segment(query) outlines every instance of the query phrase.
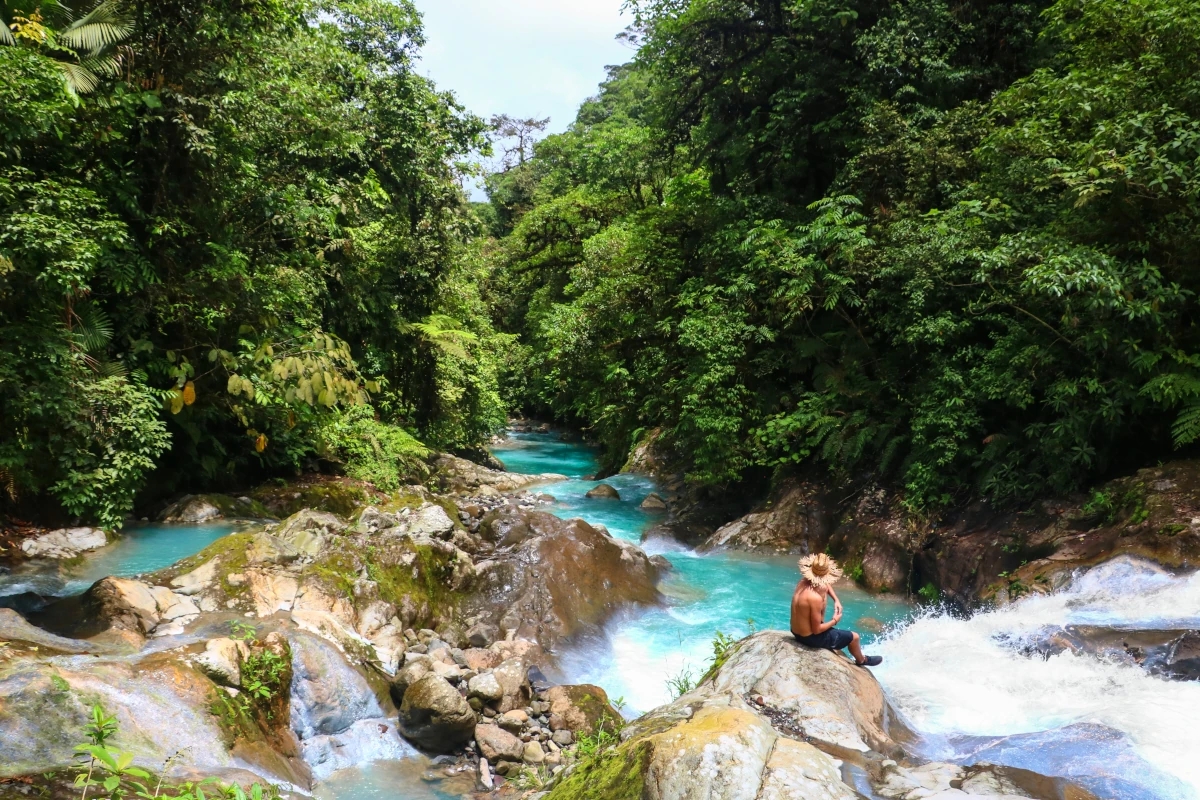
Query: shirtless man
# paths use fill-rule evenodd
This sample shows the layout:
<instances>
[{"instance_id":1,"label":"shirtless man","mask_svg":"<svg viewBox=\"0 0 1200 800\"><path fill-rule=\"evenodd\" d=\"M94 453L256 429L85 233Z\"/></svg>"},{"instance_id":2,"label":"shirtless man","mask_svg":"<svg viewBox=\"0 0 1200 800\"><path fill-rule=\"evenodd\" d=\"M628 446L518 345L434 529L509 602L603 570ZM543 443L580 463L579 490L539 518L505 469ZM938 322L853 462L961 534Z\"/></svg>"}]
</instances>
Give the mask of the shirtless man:
<instances>
[{"instance_id":1,"label":"shirtless man","mask_svg":"<svg viewBox=\"0 0 1200 800\"><path fill-rule=\"evenodd\" d=\"M797 586L792 599L791 610L791 631L799 643L810 647L835 650L848 648L859 666L876 666L883 662L880 656L864 656L861 648L859 633L834 628L841 618L844 609L831 585L843 574L835 561L823 553L803 557L798 564L803 578ZM824 621L828 596L833 598L835 603L833 618L828 622Z\"/></svg>"}]
</instances>

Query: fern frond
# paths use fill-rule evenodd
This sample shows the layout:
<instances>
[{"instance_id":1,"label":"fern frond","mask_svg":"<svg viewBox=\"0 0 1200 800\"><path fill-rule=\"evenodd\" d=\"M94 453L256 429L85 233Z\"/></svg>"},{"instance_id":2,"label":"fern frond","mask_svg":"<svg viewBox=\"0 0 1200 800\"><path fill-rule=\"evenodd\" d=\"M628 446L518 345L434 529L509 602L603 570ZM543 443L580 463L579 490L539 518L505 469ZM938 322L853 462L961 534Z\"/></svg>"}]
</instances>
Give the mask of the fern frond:
<instances>
[{"instance_id":1,"label":"fern frond","mask_svg":"<svg viewBox=\"0 0 1200 800\"><path fill-rule=\"evenodd\" d=\"M85 305L77 308L75 314L77 324L72 331L73 337L77 345L88 354L94 355L105 350L112 339L114 334L114 328L111 319L103 310L91 305Z\"/></svg>"},{"instance_id":2,"label":"fern frond","mask_svg":"<svg viewBox=\"0 0 1200 800\"><path fill-rule=\"evenodd\" d=\"M1193 401L1182 410L1173 424L1172 431L1175 447L1181 447L1197 440L1200 436L1200 401Z\"/></svg>"}]
</instances>

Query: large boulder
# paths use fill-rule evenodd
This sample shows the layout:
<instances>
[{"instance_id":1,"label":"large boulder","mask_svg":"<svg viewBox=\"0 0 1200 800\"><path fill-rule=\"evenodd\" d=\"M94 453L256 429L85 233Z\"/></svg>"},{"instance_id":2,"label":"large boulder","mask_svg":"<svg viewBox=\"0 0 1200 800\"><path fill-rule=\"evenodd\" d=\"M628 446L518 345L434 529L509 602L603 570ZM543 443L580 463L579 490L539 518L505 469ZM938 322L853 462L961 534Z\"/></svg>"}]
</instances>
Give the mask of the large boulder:
<instances>
[{"instance_id":1,"label":"large boulder","mask_svg":"<svg viewBox=\"0 0 1200 800\"><path fill-rule=\"evenodd\" d=\"M28 558L71 559L83 553L104 547L108 542L105 531L98 528L79 527L79 528L60 529L26 539L21 542L21 550Z\"/></svg>"},{"instance_id":2,"label":"large boulder","mask_svg":"<svg viewBox=\"0 0 1200 800\"><path fill-rule=\"evenodd\" d=\"M656 587L657 569L640 547L612 537L580 520L563 520L548 513L507 508L486 516L479 533L496 544L496 552L489 558L476 564L476 585L463 604L464 615L472 621L496 625L502 636L513 635L538 642L546 649L588 627L603 624L614 612L631 604L652 604L660 600Z\"/></svg>"},{"instance_id":3,"label":"large boulder","mask_svg":"<svg viewBox=\"0 0 1200 800\"><path fill-rule=\"evenodd\" d=\"M737 644L724 664L695 689L624 727L618 752L609 758L583 762L551 791L546 800L566 800L581 797L642 797L657 800L757 800L850 800L863 796L842 781L840 766L848 757L867 767L865 776L878 796L890 798L990 798L996 800L1041 796L1019 789L1011 773L983 767L965 768L942 763L901 766L895 761L903 752L894 740L882 690L869 671L830 651L804 648L783 632L762 632Z\"/></svg>"},{"instance_id":4,"label":"large boulder","mask_svg":"<svg viewBox=\"0 0 1200 800\"><path fill-rule=\"evenodd\" d=\"M79 630L85 635L93 635L105 630L127 631L141 636L182 632L182 627L195 619L201 611L188 596L177 593L166 587L150 585L137 580L109 577L96 582L79 600L81 611Z\"/></svg>"},{"instance_id":5,"label":"large boulder","mask_svg":"<svg viewBox=\"0 0 1200 800\"><path fill-rule=\"evenodd\" d=\"M244 641L236 640L226 637L222 637L207 641L205 651L195 658L195 662L200 669L216 682L227 686L236 688L241 686L241 664L250 654L249 648Z\"/></svg>"},{"instance_id":6,"label":"large boulder","mask_svg":"<svg viewBox=\"0 0 1200 800\"><path fill-rule=\"evenodd\" d=\"M266 507L249 497L234 497L218 494L186 495L171 504L158 516L162 522L181 524L197 524L225 518L236 519L266 519L272 516Z\"/></svg>"},{"instance_id":7,"label":"large boulder","mask_svg":"<svg viewBox=\"0 0 1200 800\"><path fill-rule=\"evenodd\" d=\"M538 483L566 480L566 476L552 473L533 475L514 473L494 469L448 454L440 454L433 461L435 480L453 494L477 494L481 488L486 487L499 492L513 492Z\"/></svg>"},{"instance_id":8,"label":"large boulder","mask_svg":"<svg viewBox=\"0 0 1200 800\"><path fill-rule=\"evenodd\" d=\"M703 550L727 549L752 552L805 554L822 551L833 529L833 512L823 488L808 482L789 480L776 489L768 500L752 512L719 528L702 546Z\"/></svg>"},{"instance_id":9,"label":"large boulder","mask_svg":"<svg viewBox=\"0 0 1200 800\"><path fill-rule=\"evenodd\" d=\"M471 740L475 733L476 717L466 700L448 681L430 673L406 688L399 714L400 729L403 736L426 750L437 752L449 752Z\"/></svg>"}]
</instances>

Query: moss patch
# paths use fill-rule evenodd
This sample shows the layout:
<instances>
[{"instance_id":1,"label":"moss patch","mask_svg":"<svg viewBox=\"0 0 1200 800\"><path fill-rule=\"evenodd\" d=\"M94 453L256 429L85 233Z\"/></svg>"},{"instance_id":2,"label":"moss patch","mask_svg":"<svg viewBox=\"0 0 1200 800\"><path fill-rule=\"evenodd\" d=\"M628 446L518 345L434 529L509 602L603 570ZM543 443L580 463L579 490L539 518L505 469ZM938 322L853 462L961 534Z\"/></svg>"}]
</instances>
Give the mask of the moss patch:
<instances>
[{"instance_id":1,"label":"moss patch","mask_svg":"<svg viewBox=\"0 0 1200 800\"><path fill-rule=\"evenodd\" d=\"M650 762L652 746L649 742L640 742L627 744L583 761L546 796L545 800L639 800L643 797L645 778Z\"/></svg>"},{"instance_id":2,"label":"moss patch","mask_svg":"<svg viewBox=\"0 0 1200 800\"><path fill-rule=\"evenodd\" d=\"M274 516L287 517L306 508L329 512L349 519L363 506L379 504L387 501L389 497L368 483L339 477L314 475L287 482L265 484L254 490L251 496L272 512Z\"/></svg>"}]
</instances>

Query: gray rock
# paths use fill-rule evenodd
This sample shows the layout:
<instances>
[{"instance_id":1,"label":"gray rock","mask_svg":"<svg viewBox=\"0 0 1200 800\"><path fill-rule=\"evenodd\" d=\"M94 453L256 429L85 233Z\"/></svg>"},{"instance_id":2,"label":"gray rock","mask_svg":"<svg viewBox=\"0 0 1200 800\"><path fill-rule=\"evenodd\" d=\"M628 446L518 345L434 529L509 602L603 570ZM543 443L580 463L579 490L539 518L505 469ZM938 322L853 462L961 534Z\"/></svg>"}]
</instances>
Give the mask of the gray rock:
<instances>
[{"instance_id":1,"label":"gray rock","mask_svg":"<svg viewBox=\"0 0 1200 800\"><path fill-rule=\"evenodd\" d=\"M478 675L470 680L468 684L468 695L479 698L485 702L497 702L504 696L504 691L501 685L491 672Z\"/></svg>"},{"instance_id":2,"label":"gray rock","mask_svg":"<svg viewBox=\"0 0 1200 800\"><path fill-rule=\"evenodd\" d=\"M539 743L535 741L530 741L524 746L522 758L525 763L535 765L539 765L545 761L545 753Z\"/></svg>"},{"instance_id":3,"label":"gray rock","mask_svg":"<svg viewBox=\"0 0 1200 800\"><path fill-rule=\"evenodd\" d=\"M439 752L449 752L464 744L472 738L476 725L476 716L463 696L447 681L434 675L427 675L406 688L399 714L400 732L409 740L428 750Z\"/></svg>"},{"instance_id":4,"label":"gray rock","mask_svg":"<svg viewBox=\"0 0 1200 800\"><path fill-rule=\"evenodd\" d=\"M524 752L524 743L516 736L493 724L480 724L475 727L474 736L480 752L483 757L494 763L501 761L520 761Z\"/></svg>"},{"instance_id":5,"label":"gray rock","mask_svg":"<svg viewBox=\"0 0 1200 800\"><path fill-rule=\"evenodd\" d=\"M640 505L641 509L649 511L661 512L667 510L667 505L664 499L656 493L650 493L643 501Z\"/></svg>"},{"instance_id":6,"label":"gray rock","mask_svg":"<svg viewBox=\"0 0 1200 800\"><path fill-rule=\"evenodd\" d=\"M249 649L244 642L223 637L207 641L205 652L195 658L195 662L207 675L220 684L236 688L241 686L241 662L249 656Z\"/></svg>"},{"instance_id":7,"label":"gray rock","mask_svg":"<svg viewBox=\"0 0 1200 800\"><path fill-rule=\"evenodd\" d=\"M605 483L601 483L586 493L584 497L596 499L619 499L620 495L617 489Z\"/></svg>"},{"instance_id":8,"label":"gray rock","mask_svg":"<svg viewBox=\"0 0 1200 800\"><path fill-rule=\"evenodd\" d=\"M221 518L223 514L219 508L203 496L187 495L169 506L160 514L160 519L165 522L172 523L194 524Z\"/></svg>"},{"instance_id":9,"label":"gray rock","mask_svg":"<svg viewBox=\"0 0 1200 800\"><path fill-rule=\"evenodd\" d=\"M499 630L497 626L485 623L477 623L468 629L466 636L470 647L481 648L486 647L499 638Z\"/></svg>"},{"instance_id":10,"label":"gray rock","mask_svg":"<svg viewBox=\"0 0 1200 800\"><path fill-rule=\"evenodd\" d=\"M107 537L103 529L80 527L79 528L59 529L22 541L21 550L27 557L36 558L69 559L84 553L104 547L107 543Z\"/></svg>"},{"instance_id":11,"label":"gray rock","mask_svg":"<svg viewBox=\"0 0 1200 800\"><path fill-rule=\"evenodd\" d=\"M408 523L408 530L412 536L427 536L439 538L444 538L453 532L456 526L442 506L435 504L427 504L419 509L410 519Z\"/></svg>"}]
</instances>

